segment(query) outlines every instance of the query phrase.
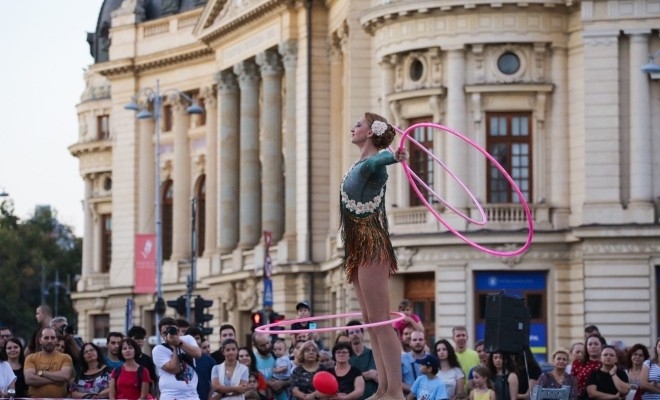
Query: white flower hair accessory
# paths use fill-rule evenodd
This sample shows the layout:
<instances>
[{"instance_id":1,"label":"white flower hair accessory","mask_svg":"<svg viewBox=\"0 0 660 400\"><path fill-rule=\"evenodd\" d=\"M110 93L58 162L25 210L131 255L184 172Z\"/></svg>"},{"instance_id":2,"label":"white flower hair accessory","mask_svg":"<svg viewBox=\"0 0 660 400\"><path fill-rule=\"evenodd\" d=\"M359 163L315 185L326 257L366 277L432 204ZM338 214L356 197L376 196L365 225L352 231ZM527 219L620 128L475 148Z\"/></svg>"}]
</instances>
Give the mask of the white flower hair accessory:
<instances>
[{"instance_id":1,"label":"white flower hair accessory","mask_svg":"<svg viewBox=\"0 0 660 400\"><path fill-rule=\"evenodd\" d=\"M371 128L372 132L377 136L382 136L385 132L386 131L388 126L387 123L380 121L377 120L372 123Z\"/></svg>"}]
</instances>

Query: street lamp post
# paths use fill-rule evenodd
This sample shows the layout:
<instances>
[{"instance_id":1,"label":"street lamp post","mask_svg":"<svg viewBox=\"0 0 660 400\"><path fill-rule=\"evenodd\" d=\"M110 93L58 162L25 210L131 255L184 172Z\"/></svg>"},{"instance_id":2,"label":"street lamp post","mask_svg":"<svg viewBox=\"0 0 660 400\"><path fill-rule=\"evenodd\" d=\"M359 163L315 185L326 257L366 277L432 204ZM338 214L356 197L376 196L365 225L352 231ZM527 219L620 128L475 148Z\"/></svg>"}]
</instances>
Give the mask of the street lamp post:
<instances>
[{"instance_id":1,"label":"street lamp post","mask_svg":"<svg viewBox=\"0 0 660 400\"><path fill-rule=\"evenodd\" d=\"M169 92L173 92L179 94L191 104L186 111L190 114L199 114L203 113L203 109L197 103L197 102L184 93L176 89L169 89L161 94L160 89L160 83L157 78L155 89L149 88L145 88L132 97L132 101L123 107L128 110L137 111L136 118L143 119L154 118L154 127L156 139L155 148L156 161L155 176L155 207L156 219L155 223L156 235L156 294L157 298L156 307L156 325L157 327L165 311L165 304L163 299L162 282L162 266L163 262L162 243L162 226L161 203L160 186L161 182L160 163L161 150L160 149L160 133L161 97ZM148 100L154 101L154 111L153 115L147 110L140 107L136 101L141 94L145 94ZM156 334L157 337L160 342L160 335Z\"/></svg>"}]
</instances>

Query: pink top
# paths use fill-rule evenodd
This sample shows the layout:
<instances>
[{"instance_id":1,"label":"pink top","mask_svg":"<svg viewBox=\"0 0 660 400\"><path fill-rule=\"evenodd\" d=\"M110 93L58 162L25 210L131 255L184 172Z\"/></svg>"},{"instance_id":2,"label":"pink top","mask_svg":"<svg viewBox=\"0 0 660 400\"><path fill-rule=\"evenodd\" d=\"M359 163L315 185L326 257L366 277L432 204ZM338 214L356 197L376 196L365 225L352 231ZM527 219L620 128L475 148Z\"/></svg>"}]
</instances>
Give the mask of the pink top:
<instances>
[{"instance_id":1,"label":"pink top","mask_svg":"<svg viewBox=\"0 0 660 400\"><path fill-rule=\"evenodd\" d=\"M398 331L399 338L403 335L403 331L407 324L405 320L405 319L393 323L393 327ZM416 314L412 313L408 316L416 322L421 322L421 321L420 317Z\"/></svg>"}]
</instances>

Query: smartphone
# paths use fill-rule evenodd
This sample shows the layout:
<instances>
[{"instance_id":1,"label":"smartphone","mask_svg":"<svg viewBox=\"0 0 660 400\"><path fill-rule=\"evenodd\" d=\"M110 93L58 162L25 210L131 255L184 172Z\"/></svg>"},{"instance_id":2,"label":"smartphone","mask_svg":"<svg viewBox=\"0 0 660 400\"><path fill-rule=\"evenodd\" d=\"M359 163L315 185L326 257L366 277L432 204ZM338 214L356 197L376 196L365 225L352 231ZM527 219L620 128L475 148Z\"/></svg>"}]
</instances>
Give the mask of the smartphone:
<instances>
[{"instance_id":1,"label":"smartphone","mask_svg":"<svg viewBox=\"0 0 660 400\"><path fill-rule=\"evenodd\" d=\"M310 322L309 325L309 329L313 330L317 328L317 324L314 322Z\"/></svg>"}]
</instances>

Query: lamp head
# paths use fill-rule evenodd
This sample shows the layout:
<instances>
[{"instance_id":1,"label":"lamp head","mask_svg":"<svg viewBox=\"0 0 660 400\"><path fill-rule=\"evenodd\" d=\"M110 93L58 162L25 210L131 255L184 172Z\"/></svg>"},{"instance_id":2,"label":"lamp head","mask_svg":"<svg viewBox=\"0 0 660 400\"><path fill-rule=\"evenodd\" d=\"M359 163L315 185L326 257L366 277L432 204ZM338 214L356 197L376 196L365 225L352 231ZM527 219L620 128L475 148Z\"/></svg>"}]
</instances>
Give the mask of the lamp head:
<instances>
[{"instance_id":1,"label":"lamp head","mask_svg":"<svg viewBox=\"0 0 660 400\"><path fill-rule=\"evenodd\" d=\"M133 100L130 101L132 102L127 103L124 107L124 109L129 110L135 111L139 111L140 109L139 105Z\"/></svg>"},{"instance_id":2,"label":"lamp head","mask_svg":"<svg viewBox=\"0 0 660 400\"><path fill-rule=\"evenodd\" d=\"M660 65L657 64L653 62L649 62L641 67L642 72L649 74L656 74L660 73Z\"/></svg>"},{"instance_id":3,"label":"lamp head","mask_svg":"<svg viewBox=\"0 0 660 400\"><path fill-rule=\"evenodd\" d=\"M136 116L137 119L148 119L152 118L152 113L146 110L143 109L139 111Z\"/></svg>"},{"instance_id":4,"label":"lamp head","mask_svg":"<svg viewBox=\"0 0 660 400\"><path fill-rule=\"evenodd\" d=\"M187 108L187 112L190 114L201 114L205 111L204 110L197 102L193 100L192 105Z\"/></svg>"}]
</instances>

